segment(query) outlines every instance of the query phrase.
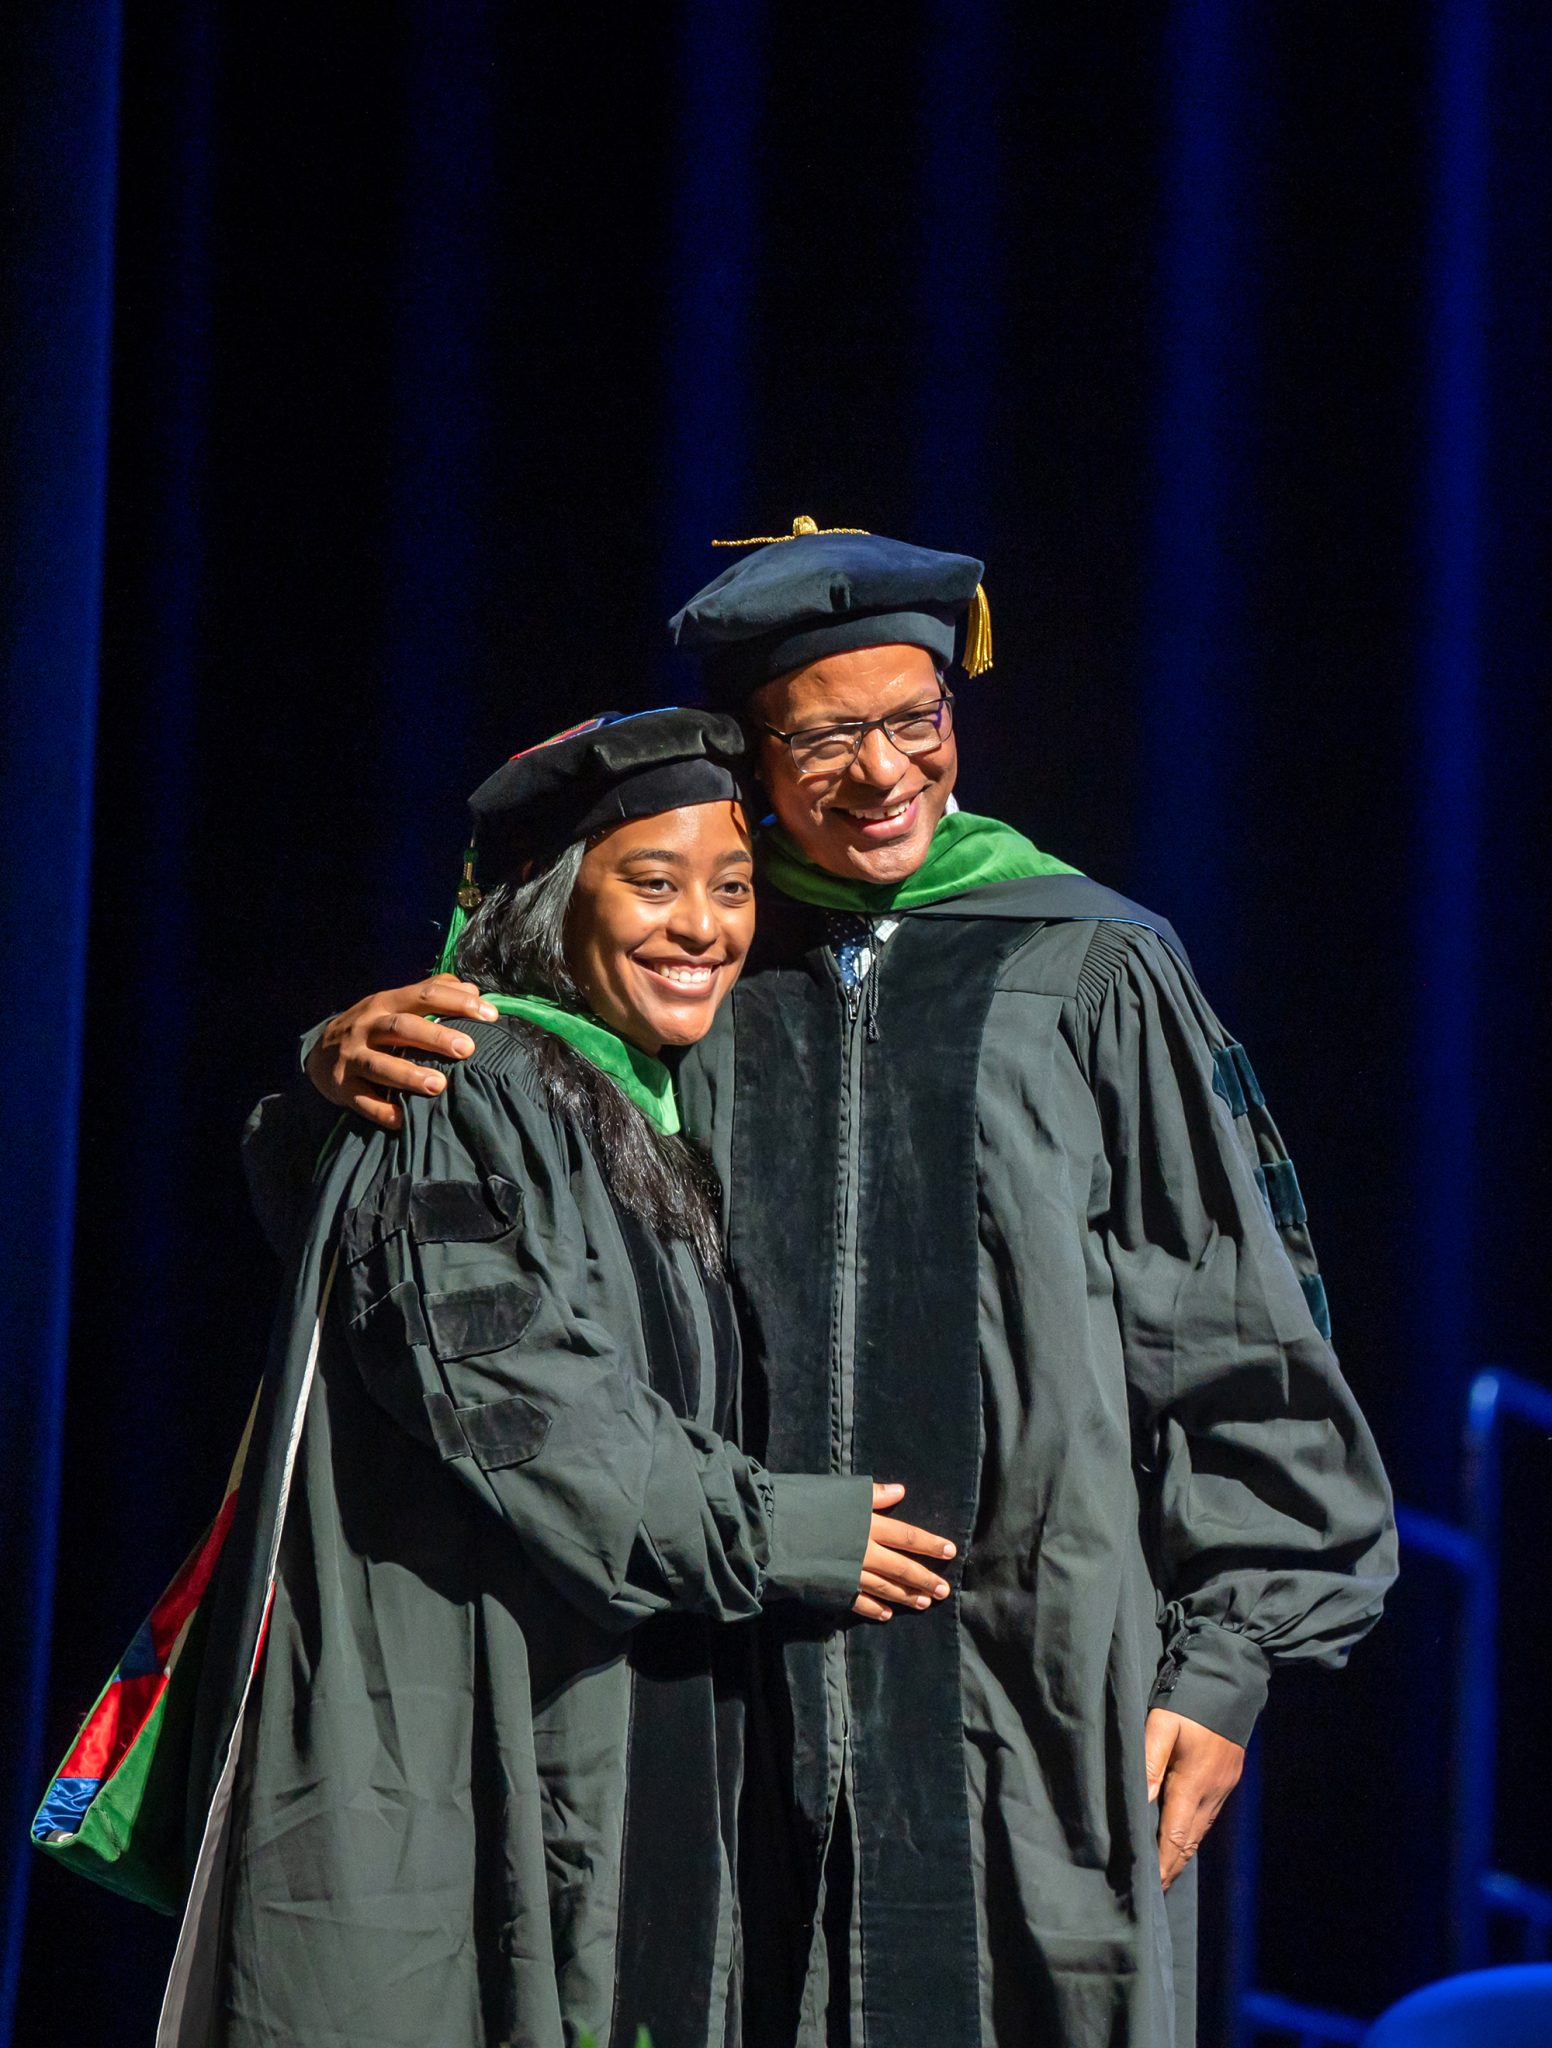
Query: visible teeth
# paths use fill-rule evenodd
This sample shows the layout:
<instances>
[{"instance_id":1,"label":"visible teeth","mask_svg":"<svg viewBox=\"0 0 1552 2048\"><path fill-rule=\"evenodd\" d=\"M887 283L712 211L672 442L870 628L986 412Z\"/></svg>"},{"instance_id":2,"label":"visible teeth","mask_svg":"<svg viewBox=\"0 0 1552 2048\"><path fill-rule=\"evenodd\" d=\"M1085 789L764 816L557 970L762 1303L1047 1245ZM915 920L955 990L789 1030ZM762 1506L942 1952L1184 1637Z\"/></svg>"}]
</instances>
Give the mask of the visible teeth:
<instances>
[{"instance_id":1,"label":"visible teeth","mask_svg":"<svg viewBox=\"0 0 1552 2048\"><path fill-rule=\"evenodd\" d=\"M710 967L665 965L657 967L654 971L678 983L688 986L704 986L712 979L713 971Z\"/></svg>"},{"instance_id":2,"label":"visible teeth","mask_svg":"<svg viewBox=\"0 0 1552 2048\"><path fill-rule=\"evenodd\" d=\"M903 815L909 809L911 800L906 800L888 809L870 810L859 810L852 814L860 820L870 822L881 822L893 820Z\"/></svg>"}]
</instances>

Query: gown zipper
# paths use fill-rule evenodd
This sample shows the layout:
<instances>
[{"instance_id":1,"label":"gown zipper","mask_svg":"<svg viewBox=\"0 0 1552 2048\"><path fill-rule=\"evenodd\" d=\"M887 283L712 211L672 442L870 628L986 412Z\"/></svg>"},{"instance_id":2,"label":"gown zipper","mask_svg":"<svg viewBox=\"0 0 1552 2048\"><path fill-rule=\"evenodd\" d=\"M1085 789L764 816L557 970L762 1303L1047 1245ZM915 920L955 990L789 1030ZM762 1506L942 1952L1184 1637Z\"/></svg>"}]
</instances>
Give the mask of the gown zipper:
<instances>
[{"instance_id":1,"label":"gown zipper","mask_svg":"<svg viewBox=\"0 0 1552 2048\"><path fill-rule=\"evenodd\" d=\"M844 1016L836 1257L830 1345L832 1469L840 1473L851 1473L854 1449L856 1332L857 1324L857 1250L864 1048L877 1034L872 978L881 968L874 939L868 973L848 988L842 980L834 953L829 956ZM828 1677L836 1720L836 1748L830 1787L828 1832L823 1856L828 1881L834 1870L832 1854L836 1826L843 1808L851 1826L849 1631L841 1628L830 1637L827 1655ZM829 1984L829 2004L840 1998L851 2010L853 1986L849 1981ZM822 1913L813 1934L816 1944L825 1940ZM846 2031L853 2048L863 2048L854 2025ZM849 1859L853 1892L858 1879L854 1856ZM855 1895L848 1906L848 1917L855 1920Z\"/></svg>"}]
</instances>

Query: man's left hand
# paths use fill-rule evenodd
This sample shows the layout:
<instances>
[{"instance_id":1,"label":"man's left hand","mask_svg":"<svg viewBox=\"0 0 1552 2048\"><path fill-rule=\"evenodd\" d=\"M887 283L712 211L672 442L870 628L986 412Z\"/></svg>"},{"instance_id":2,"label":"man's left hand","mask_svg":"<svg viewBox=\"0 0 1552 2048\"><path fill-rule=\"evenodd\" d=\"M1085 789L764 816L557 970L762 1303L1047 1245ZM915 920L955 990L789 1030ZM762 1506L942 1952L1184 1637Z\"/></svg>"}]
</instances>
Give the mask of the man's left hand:
<instances>
[{"instance_id":1,"label":"man's left hand","mask_svg":"<svg viewBox=\"0 0 1552 2048\"><path fill-rule=\"evenodd\" d=\"M1159 1859L1161 1883L1166 1891L1193 1857L1241 1775L1246 1750L1200 1724L1161 1708L1148 1713L1145 1732L1145 1755L1149 1802L1160 1804Z\"/></svg>"}]
</instances>

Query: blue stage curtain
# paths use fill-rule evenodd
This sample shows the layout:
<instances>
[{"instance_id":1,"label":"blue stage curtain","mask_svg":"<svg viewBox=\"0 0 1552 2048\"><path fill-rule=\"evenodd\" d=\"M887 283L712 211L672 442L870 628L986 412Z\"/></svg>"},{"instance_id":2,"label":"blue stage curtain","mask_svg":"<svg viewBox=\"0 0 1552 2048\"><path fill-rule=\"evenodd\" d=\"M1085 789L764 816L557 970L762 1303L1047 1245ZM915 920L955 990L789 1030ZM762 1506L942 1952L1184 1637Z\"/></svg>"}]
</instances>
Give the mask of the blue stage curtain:
<instances>
[{"instance_id":1,"label":"blue stage curtain","mask_svg":"<svg viewBox=\"0 0 1552 2048\"><path fill-rule=\"evenodd\" d=\"M1257 559L1252 452L1264 363L1257 212L1264 206L1266 111L1258 71L1266 57L1249 11L1234 0L1188 0L1172 12L1161 72L1165 142L1158 234L1152 510L1144 624L1146 681L1139 706L1145 764L1137 816L1137 865L1176 909L1199 971L1227 1007L1233 998L1234 920L1243 913L1234 846L1236 767L1254 736L1254 693L1244 687Z\"/></svg>"},{"instance_id":2,"label":"blue stage curtain","mask_svg":"<svg viewBox=\"0 0 1552 2048\"><path fill-rule=\"evenodd\" d=\"M406 2L371 18L286 0L248 9L68 0L20 12L0 72L0 284L7 370L0 430L0 623L5 651L0 874L10 1053L0 1104L9 1204L0 1244L1 2020L15 1995L23 2039L55 2023L66 1966L75 2038L146 2037L172 1929L32 1858L24 1828L42 1781L148 1603L212 1509L260 1362L274 1276L243 1199L234 1140L251 1099L289 1079L295 1031L334 1003L422 973L435 957L472 785L514 748L585 714L694 688L660 632L667 611L729 560L707 543L816 516L984 555L998 663L961 693L962 799L1171 915L1259 1072L1298 1159L1346 1363L1408 1499L1448 1515L1463 1387L1488 1356L1545 1377L1546 1023L1551 1007L1546 473L1552 468L1552 22L1544 8L1454 0L1411 11L1190 0L1133 12L915 0L889 11L693 1L661 12ZM1373 1765L1378 1728L1408 1785L1435 1783L1451 1593L1418 1571L1346 1680L1277 1686L1266 1728L1265 1979L1373 2011L1441 1962L1437 1802L1393 1798ZM1552 1680L1552 1643L1518 1642L1503 1671L1506 1865L1552 1884L1537 1714ZM1393 1902L1385 1941L1354 1937L1377 1894ZM1520 1489L1520 1551L1552 1541Z\"/></svg>"},{"instance_id":3,"label":"blue stage curtain","mask_svg":"<svg viewBox=\"0 0 1552 2048\"><path fill-rule=\"evenodd\" d=\"M8 241L0 275L0 356L7 366L0 415L0 755L0 942L11 992L6 1043L11 1076L0 1094L0 1147L10 1186L0 1252L0 1633L5 1648L0 1687L0 2036L8 2032L14 2002L31 1854L24 1841L46 1768L41 1734L51 1646L75 1200L104 537L114 229L119 24L116 6L79 4L32 10L10 24L0 103L0 210Z\"/></svg>"},{"instance_id":4,"label":"blue stage curtain","mask_svg":"<svg viewBox=\"0 0 1552 2048\"><path fill-rule=\"evenodd\" d=\"M1471 1349L1483 1222L1478 1209L1481 1074L1479 1041L1486 992L1482 918L1484 803L1484 692L1490 618L1486 556L1491 308L1488 213L1491 170L1489 76L1491 10L1486 0L1447 0L1435 10L1429 105L1434 145L1428 178L1422 436L1417 537L1421 600L1418 611L1414 949L1418 1002L1411 1045L1417 1100L1428 1105L1427 1136L1417 1161L1434 1194L1424 1213L1411 1332L1414 1356L1430 1381L1449 1380Z\"/></svg>"},{"instance_id":5,"label":"blue stage curtain","mask_svg":"<svg viewBox=\"0 0 1552 2048\"><path fill-rule=\"evenodd\" d=\"M766 21L763 0L732 9L715 0L687 0L674 15L675 67L672 98L664 110L678 167L673 189L664 287L668 303L663 488L655 496L661 527L654 540L661 564L659 612L666 619L706 574L711 542L765 530L771 510L750 493L753 444L752 324L762 192L757 170L763 95L761 89ZM665 643L654 665L662 701L671 700L684 679Z\"/></svg>"},{"instance_id":6,"label":"blue stage curtain","mask_svg":"<svg viewBox=\"0 0 1552 2048\"><path fill-rule=\"evenodd\" d=\"M381 834L379 928L385 949L392 945L410 905L423 915L425 965L434 954L433 919L444 915L457 883L464 825L458 809L465 749L463 710L496 622L485 571L494 394L499 385L493 279L500 239L497 157L502 85L492 7L467 0L453 8L407 15L395 81L400 139L386 166L393 221L388 273L391 369L382 430L394 453L385 478L380 714L367 742L376 752L381 784L402 793ZM427 863L428 820L444 821L441 860ZM506 573L521 576L521 540Z\"/></svg>"}]
</instances>

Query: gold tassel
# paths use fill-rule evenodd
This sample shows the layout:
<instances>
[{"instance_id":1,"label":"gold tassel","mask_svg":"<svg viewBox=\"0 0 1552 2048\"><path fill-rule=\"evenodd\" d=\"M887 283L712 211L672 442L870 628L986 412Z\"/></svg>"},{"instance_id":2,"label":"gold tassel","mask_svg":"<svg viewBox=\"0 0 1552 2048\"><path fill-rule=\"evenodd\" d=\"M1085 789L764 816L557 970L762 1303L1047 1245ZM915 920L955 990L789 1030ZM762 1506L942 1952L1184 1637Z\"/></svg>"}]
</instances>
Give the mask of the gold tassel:
<instances>
[{"instance_id":1,"label":"gold tassel","mask_svg":"<svg viewBox=\"0 0 1552 2048\"><path fill-rule=\"evenodd\" d=\"M465 852L461 884L457 892L446 935L438 963L437 973L453 973L458 945L472 913L482 902L482 891L474 878L475 849L471 845Z\"/></svg>"},{"instance_id":2,"label":"gold tassel","mask_svg":"<svg viewBox=\"0 0 1552 2048\"><path fill-rule=\"evenodd\" d=\"M714 547L740 548L778 544L795 538L818 534L865 534L870 530L845 527L821 529L809 515L800 515L794 520L791 532L780 536L758 536L734 540L713 540L710 544Z\"/></svg>"},{"instance_id":3,"label":"gold tassel","mask_svg":"<svg viewBox=\"0 0 1552 2048\"><path fill-rule=\"evenodd\" d=\"M483 892L475 880L475 848L471 845L465 852L461 884L457 894L457 905L467 912L472 912L483 901Z\"/></svg>"},{"instance_id":4,"label":"gold tassel","mask_svg":"<svg viewBox=\"0 0 1552 2048\"><path fill-rule=\"evenodd\" d=\"M967 676L974 678L991 668L993 661L993 645L989 605L983 585L978 583L968 609L963 664Z\"/></svg>"}]
</instances>

